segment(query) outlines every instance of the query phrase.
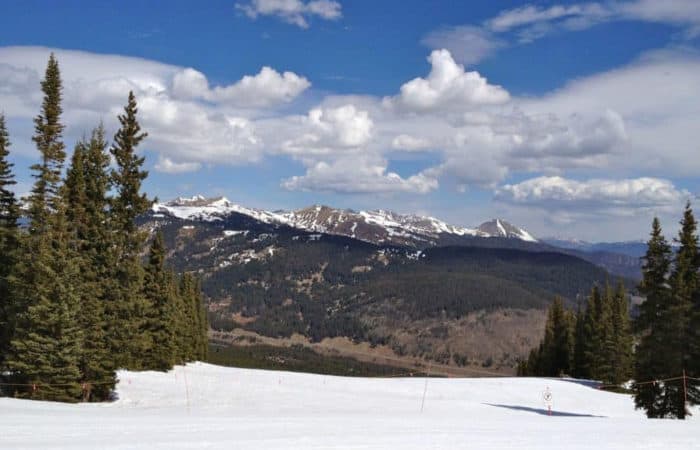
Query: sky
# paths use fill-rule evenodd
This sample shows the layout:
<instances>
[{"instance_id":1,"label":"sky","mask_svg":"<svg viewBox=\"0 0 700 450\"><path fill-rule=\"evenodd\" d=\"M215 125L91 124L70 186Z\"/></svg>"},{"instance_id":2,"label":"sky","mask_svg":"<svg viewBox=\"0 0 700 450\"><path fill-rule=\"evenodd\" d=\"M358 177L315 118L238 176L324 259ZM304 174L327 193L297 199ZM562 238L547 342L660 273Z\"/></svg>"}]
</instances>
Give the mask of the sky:
<instances>
[{"instance_id":1,"label":"sky","mask_svg":"<svg viewBox=\"0 0 700 450\"><path fill-rule=\"evenodd\" d=\"M473 226L496 216L529 230L534 235L602 241L645 239L654 215L659 216L668 235L675 234L684 204L700 195L700 9L696 0L542 1L528 3L512 1L272 0L108 2L11 0L4 3L0 23L0 110L6 117L20 195L31 190L31 166L39 157L31 139L41 100L40 84L50 52L57 56L63 81L64 137L68 148L102 121L111 136L130 89L137 96L141 126L150 134L140 147L150 172L144 190L162 200L191 195L220 196L252 208L293 209L315 204L354 209L384 209L435 216L456 225Z\"/></svg>"}]
</instances>

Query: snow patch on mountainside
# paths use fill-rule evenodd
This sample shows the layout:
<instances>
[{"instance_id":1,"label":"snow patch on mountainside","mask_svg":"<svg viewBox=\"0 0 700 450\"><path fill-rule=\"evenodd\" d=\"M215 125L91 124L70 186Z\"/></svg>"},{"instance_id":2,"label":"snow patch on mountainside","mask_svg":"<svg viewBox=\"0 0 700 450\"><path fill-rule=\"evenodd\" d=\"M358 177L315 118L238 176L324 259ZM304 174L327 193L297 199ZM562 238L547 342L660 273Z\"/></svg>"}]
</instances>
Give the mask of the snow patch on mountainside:
<instances>
[{"instance_id":1,"label":"snow patch on mountainside","mask_svg":"<svg viewBox=\"0 0 700 450\"><path fill-rule=\"evenodd\" d=\"M347 236L375 243L401 243L408 241L430 242L443 234L462 236L514 238L529 242L538 242L530 233L499 219L486 222L477 228L470 228L455 226L433 217L413 215L404 215L385 210L359 211L337 209L319 205L293 211L272 212L245 207L231 202L224 197L209 199L198 195L190 198L181 197L166 203L155 203L152 208L154 214L165 214L185 220L220 221L232 213L239 213L269 224L282 224L307 231Z\"/></svg>"}]
</instances>

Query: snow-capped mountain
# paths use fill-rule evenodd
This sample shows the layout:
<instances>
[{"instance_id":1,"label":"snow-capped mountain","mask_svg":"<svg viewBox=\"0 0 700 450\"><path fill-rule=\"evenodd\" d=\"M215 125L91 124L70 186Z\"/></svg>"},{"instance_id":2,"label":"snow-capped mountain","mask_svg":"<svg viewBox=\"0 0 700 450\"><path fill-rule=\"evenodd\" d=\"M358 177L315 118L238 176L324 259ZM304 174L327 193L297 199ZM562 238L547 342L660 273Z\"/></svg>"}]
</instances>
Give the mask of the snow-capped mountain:
<instances>
[{"instance_id":1,"label":"snow-capped mountain","mask_svg":"<svg viewBox=\"0 0 700 450\"><path fill-rule=\"evenodd\" d=\"M539 242L532 235L523 229L515 226L505 221L498 219L494 219L480 225L478 228L479 231L491 237L495 237L514 238L529 242Z\"/></svg>"},{"instance_id":2,"label":"snow-capped mountain","mask_svg":"<svg viewBox=\"0 0 700 450\"><path fill-rule=\"evenodd\" d=\"M446 235L460 237L497 237L517 239L528 242L538 242L531 234L524 230L499 219L486 222L477 228L468 228L451 225L434 217L398 214L388 210L358 211L332 208L327 206L316 205L298 210L274 212L240 206L223 197L209 199L198 195L190 198L179 198L166 203L157 203L153 205L153 214L163 214L182 219L209 221L222 220L232 213L243 214L264 223L284 225L303 230L344 236L379 244L422 246L435 245L440 237Z\"/></svg>"}]
</instances>

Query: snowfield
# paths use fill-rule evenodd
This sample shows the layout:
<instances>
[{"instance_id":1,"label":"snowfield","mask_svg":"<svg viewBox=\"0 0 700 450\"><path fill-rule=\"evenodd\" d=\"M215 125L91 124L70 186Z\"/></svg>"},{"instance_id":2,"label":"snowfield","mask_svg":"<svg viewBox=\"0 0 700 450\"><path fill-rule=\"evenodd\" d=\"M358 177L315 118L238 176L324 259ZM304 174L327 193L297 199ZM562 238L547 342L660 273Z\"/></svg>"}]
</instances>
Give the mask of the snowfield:
<instances>
[{"instance_id":1,"label":"snowfield","mask_svg":"<svg viewBox=\"0 0 700 450\"><path fill-rule=\"evenodd\" d=\"M182 449L205 448L240 449L562 449L662 449L667 450L700 448L700 409L694 409L694 417L686 421L648 420L641 411L635 411L630 396L602 392L573 381L527 378L429 379L422 413L421 408L426 381L421 378L353 378L230 368L196 363L178 367L169 373L146 372L119 372L118 401L107 404L64 404L0 398L0 449L103 449ZM554 416L547 415L541 395L548 385L552 391Z\"/></svg>"}]
</instances>

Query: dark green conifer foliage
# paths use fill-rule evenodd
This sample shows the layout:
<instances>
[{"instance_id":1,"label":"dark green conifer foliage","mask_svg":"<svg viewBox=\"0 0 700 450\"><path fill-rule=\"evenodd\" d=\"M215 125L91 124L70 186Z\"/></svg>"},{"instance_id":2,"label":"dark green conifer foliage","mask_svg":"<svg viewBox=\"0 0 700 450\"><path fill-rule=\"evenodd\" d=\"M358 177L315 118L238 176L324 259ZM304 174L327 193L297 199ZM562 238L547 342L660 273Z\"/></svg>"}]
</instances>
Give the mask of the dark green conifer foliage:
<instances>
[{"instance_id":1,"label":"dark green conifer foliage","mask_svg":"<svg viewBox=\"0 0 700 450\"><path fill-rule=\"evenodd\" d=\"M640 306L640 314L636 322L637 331L641 337L635 353L635 378L638 382L668 378L667 356L665 352L668 314L668 308L672 295L668 280L668 275L671 264L671 248L663 235L659 219L654 217L647 251L644 257L643 278L638 289L647 298ZM664 385L656 383L648 383L636 386L635 402L636 408L643 408L649 418L660 418L668 415L669 407L665 393Z\"/></svg>"},{"instance_id":2,"label":"dark green conifer foliage","mask_svg":"<svg viewBox=\"0 0 700 450\"><path fill-rule=\"evenodd\" d=\"M142 168L145 159L136 155L136 148L148 133L142 132L136 117L138 109L134 95L130 91L128 103L119 119L121 126L114 138L114 143L110 151L114 157L117 167L111 172L111 182L116 193L110 204L110 227L116 251L112 284L106 306L109 325L108 340L117 367L141 369L140 357L149 345L147 334L140 333L145 329L145 321L148 314L146 300L143 295L144 270L140 258L140 254L146 242L146 234L138 229L135 222L136 218L147 211L151 201L141 191L142 182L148 174Z\"/></svg>"},{"instance_id":3,"label":"dark green conifer foliage","mask_svg":"<svg viewBox=\"0 0 700 450\"><path fill-rule=\"evenodd\" d=\"M590 369L586 354L588 344L586 340L587 339L586 328L586 311L581 309L581 305L579 303L575 319L574 334L573 367L572 371L575 378L591 379Z\"/></svg>"},{"instance_id":4,"label":"dark green conifer foliage","mask_svg":"<svg viewBox=\"0 0 700 450\"><path fill-rule=\"evenodd\" d=\"M78 268L70 247L71 242L67 218L66 205L60 191L60 176L65 157L61 135L63 126L60 122L61 81L57 62L51 54L42 86L44 97L41 113L35 120L35 135L33 139L41 155L41 162L33 166L35 182L30 199L30 234L23 249L25 256L18 265L17 297L23 300L11 346L8 367L20 381L37 385L38 389L27 389L19 394L47 400L76 401L81 398L79 360L82 349L82 333L79 323Z\"/></svg>"},{"instance_id":5,"label":"dark green conifer foliage","mask_svg":"<svg viewBox=\"0 0 700 450\"><path fill-rule=\"evenodd\" d=\"M620 279L614 294L612 308L612 313L613 331L615 338L614 348L615 348L612 364L612 376L611 383L618 384L628 381L632 376L633 354L633 338L630 325L629 310L626 290L623 282Z\"/></svg>"},{"instance_id":6,"label":"dark green conifer foliage","mask_svg":"<svg viewBox=\"0 0 700 450\"><path fill-rule=\"evenodd\" d=\"M33 139L40 153L40 162L31 167L34 172L35 181L30 198L30 233L43 233L48 223L48 217L58 209L60 180L65 156L65 149L62 139L62 132L65 126L60 122L62 87L58 63L52 52L49 59L44 80L40 83L44 95L40 114L34 119L35 131Z\"/></svg>"},{"instance_id":7,"label":"dark green conifer foliage","mask_svg":"<svg viewBox=\"0 0 700 450\"><path fill-rule=\"evenodd\" d=\"M105 289L108 287L105 282L110 275L108 238L105 224L107 209L107 193L109 178L107 170L109 159L107 154L103 128L101 125L93 131L89 142L81 141L76 146L66 180L66 196L68 200L68 216L73 234L73 246L80 269L80 322L84 335L84 345L80 360L80 368L83 382L87 382L84 400L101 401L110 398L116 379L115 369L107 345L105 331L106 327L104 305Z\"/></svg>"},{"instance_id":8,"label":"dark green conifer foliage","mask_svg":"<svg viewBox=\"0 0 700 450\"><path fill-rule=\"evenodd\" d=\"M614 363L617 352L617 337L615 334L613 319L613 309L614 295L610 284L606 282L602 295L600 295L600 303L598 307L596 322L596 331L597 341L599 345L594 354L594 378L607 383L614 383L615 375L615 368Z\"/></svg>"},{"instance_id":9,"label":"dark green conifer foliage","mask_svg":"<svg viewBox=\"0 0 700 450\"><path fill-rule=\"evenodd\" d=\"M145 332L149 337L149 346L143 358L143 365L145 369L166 371L170 369L176 360L176 344L175 336L178 329L175 315L177 299L174 295L170 273L165 269L165 247L162 233L157 232L151 245L147 264L144 291L148 304L148 316L145 323Z\"/></svg>"},{"instance_id":10,"label":"dark green conifer foliage","mask_svg":"<svg viewBox=\"0 0 700 450\"><path fill-rule=\"evenodd\" d=\"M572 354L572 335L571 322L568 314L564 308L562 298L556 297L549 309L545 332L543 357L545 358L544 368L545 372L541 375L550 376L557 376L570 373Z\"/></svg>"},{"instance_id":11,"label":"dark green conifer foliage","mask_svg":"<svg viewBox=\"0 0 700 450\"><path fill-rule=\"evenodd\" d=\"M668 331L665 337L669 372L679 376L683 371L690 372L691 362L690 358L691 338L689 334L690 318L693 307L693 299L699 287L699 270L697 224L689 202L685 209L677 241L680 245L675 258L672 272L669 281L672 293L668 311L667 321ZM684 418L689 413L686 409L684 387L679 383L670 383L666 389L671 414L679 418ZM695 392L691 392L691 398L695 398ZM694 384L691 384L691 391L694 391Z\"/></svg>"},{"instance_id":12,"label":"dark green conifer foliage","mask_svg":"<svg viewBox=\"0 0 700 450\"><path fill-rule=\"evenodd\" d=\"M198 338L199 349L196 360L205 361L208 359L208 336L209 326L207 312L203 297L201 285L201 282L198 278L195 283L196 309L198 316L198 325L199 329Z\"/></svg>"},{"instance_id":13,"label":"dark green conifer foliage","mask_svg":"<svg viewBox=\"0 0 700 450\"><path fill-rule=\"evenodd\" d=\"M11 187L16 183L12 170L13 165L8 161L10 141L6 127L4 115L0 114L0 371L2 371L5 357L9 351L9 347L15 327L15 319L16 313L15 300L12 289L13 279L19 254L19 236L18 223L19 211L17 202Z\"/></svg>"}]
</instances>

